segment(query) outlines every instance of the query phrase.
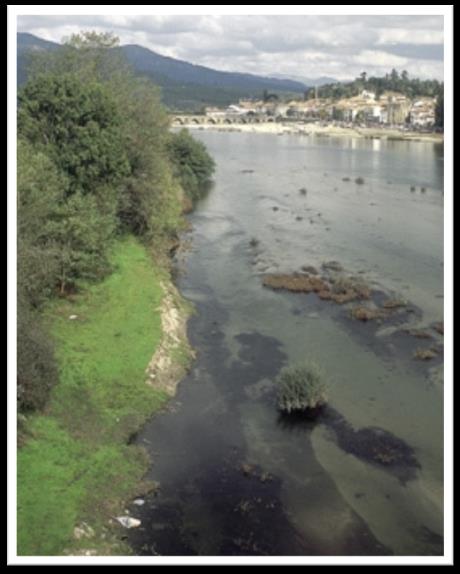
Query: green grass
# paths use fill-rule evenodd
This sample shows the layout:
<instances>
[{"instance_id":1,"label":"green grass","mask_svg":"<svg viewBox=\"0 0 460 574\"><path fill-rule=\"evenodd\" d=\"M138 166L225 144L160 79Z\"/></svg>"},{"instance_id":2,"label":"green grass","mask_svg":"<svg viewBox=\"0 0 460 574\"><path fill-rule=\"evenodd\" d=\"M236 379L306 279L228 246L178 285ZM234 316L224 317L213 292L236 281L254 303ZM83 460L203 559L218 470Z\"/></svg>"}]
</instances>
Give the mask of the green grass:
<instances>
[{"instance_id":1,"label":"green grass","mask_svg":"<svg viewBox=\"0 0 460 574\"><path fill-rule=\"evenodd\" d=\"M127 445L127 440L151 414L163 405L168 396L145 385L145 369L161 337L161 322L159 307L163 294L159 281L168 276L153 264L145 248L131 237L116 243L112 257L113 273L101 283L85 287L80 294L69 300L58 301L47 310L46 315L56 342L56 352L60 373L59 383L54 389L45 413L29 418L27 425L28 440L18 453L18 555L57 555L65 551L73 551L80 546L97 549L100 554L126 551L122 545L109 545L106 530L109 518L122 508L122 501L138 492L147 464L145 453L137 447ZM97 531L93 539L77 542L72 539L73 527L84 519ZM78 315L74 321L68 318L72 315Z\"/></svg>"}]
</instances>

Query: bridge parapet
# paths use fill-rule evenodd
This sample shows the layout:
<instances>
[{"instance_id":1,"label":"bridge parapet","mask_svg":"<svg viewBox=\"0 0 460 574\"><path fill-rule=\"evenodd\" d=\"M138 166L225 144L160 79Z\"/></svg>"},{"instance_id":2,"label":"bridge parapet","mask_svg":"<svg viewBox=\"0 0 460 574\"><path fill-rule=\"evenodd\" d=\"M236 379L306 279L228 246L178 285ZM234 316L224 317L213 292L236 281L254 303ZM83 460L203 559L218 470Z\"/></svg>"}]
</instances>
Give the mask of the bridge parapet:
<instances>
[{"instance_id":1,"label":"bridge parapet","mask_svg":"<svg viewBox=\"0 0 460 574\"><path fill-rule=\"evenodd\" d=\"M245 114L223 114L207 115L177 114L172 117L172 126L201 125L238 124L245 124L267 122L274 122L276 118L268 116Z\"/></svg>"}]
</instances>

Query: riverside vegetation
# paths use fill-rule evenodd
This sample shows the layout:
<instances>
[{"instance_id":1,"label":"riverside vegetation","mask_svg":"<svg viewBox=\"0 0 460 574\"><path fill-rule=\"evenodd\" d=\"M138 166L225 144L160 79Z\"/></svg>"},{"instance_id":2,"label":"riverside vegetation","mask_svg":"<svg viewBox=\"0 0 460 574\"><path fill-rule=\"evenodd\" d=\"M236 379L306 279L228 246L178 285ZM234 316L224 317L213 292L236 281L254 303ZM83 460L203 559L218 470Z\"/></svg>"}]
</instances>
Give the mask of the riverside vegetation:
<instances>
[{"instance_id":1,"label":"riverside vegetation","mask_svg":"<svg viewBox=\"0 0 460 574\"><path fill-rule=\"evenodd\" d=\"M37 56L32 63L28 82L18 94L17 196L18 206L18 316L17 320L18 468L18 555L126 553L128 549L107 525L112 515L123 510L122 501L146 488L141 482L147 462L143 451L127 444L129 437L167 398L166 393L145 384L145 370L162 336L159 306L164 294L160 283L169 281L165 255L183 226L182 214L206 191L215 165L203 146L186 132L170 133L167 113L160 103L159 92L152 84L133 75L112 49L118 42L114 36L88 33L72 37L60 51ZM188 352L177 353L177 360L186 363Z\"/></svg>"},{"instance_id":2,"label":"riverside vegetation","mask_svg":"<svg viewBox=\"0 0 460 574\"><path fill-rule=\"evenodd\" d=\"M323 374L317 364L311 361L304 364L284 368L276 379L278 394L278 407L280 411L287 414L304 412L312 414L327 402L326 387Z\"/></svg>"}]
</instances>

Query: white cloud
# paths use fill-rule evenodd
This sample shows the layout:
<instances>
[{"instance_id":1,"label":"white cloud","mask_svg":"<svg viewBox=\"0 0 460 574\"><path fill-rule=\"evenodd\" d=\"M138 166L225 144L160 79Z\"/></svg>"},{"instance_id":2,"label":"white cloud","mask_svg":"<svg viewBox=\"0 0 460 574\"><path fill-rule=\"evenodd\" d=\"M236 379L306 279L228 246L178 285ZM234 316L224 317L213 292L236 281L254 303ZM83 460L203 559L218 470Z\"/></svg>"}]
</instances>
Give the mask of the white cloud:
<instances>
[{"instance_id":1,"label":"white cloud","mask_svg":"<svg viewBox=\"0 0 460 574\"><path fill-rule=\"evenodd\" d=\"M400 68L406 66L408 63L408 59L403 57L388 53L383 51L373 50L363 50L362 52L353 58L354 62L364 67L368 67L372 66L391 68Z\"/></svg>"},{"instance_id":2,"label":"white cloud","mask_svg":"<svg viewBox=\"0 0 460 574\"><path fill-rule=\"evenodd\" d=\"M424 45L425 44L443 44L443 30L438 30L420 29L418 30L410 29L392 28L390 29L383 29L379 31L379 37L377 44L399 43Z\"/></svg>"},{"instance_id":3,"label":"white cloud","mask_svg":"<svg viewBox=\"0 0 460 574\"><path fill-rule=\"evenodd\" d=\"M363 71L385 73L392 68L405 69L424 78L432 76L441 79L443 74L442 52L443 36L443 18L438 16L351 16L319 16L315 15L283 16L262 16L120 15L70 16L19 16L18 31L26 31L49 40L60 41L64 37L82 30L111 31L118 35L122 44L136 43L163 54L218 69L265 74L282 73L308 77L331 75L340 79L352 78Z\"/></svg>"}]
</instances>

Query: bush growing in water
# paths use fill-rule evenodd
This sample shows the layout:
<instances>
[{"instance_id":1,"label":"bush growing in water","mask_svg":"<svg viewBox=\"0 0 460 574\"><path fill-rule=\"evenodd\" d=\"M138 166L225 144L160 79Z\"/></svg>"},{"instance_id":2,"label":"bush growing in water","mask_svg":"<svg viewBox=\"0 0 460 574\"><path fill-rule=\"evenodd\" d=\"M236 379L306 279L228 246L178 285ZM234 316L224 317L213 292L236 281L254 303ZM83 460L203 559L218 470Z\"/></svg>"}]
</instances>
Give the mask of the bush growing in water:
<instances>
[{"instance_id":1,"label":"bush growing in water","mask_svg":"<svg viewBox=\"0 0 460 574\"><path fill-rule=\"evenodd\" d=\"M327 399L326 394L326 386L323 379L323 375L317 364L313 362L309 362L300 365L283 369L276 380L278 391L277 397L278 407L282 412L288 413L301 411L305 411L319 407L326 403Z\"/></svg>"}]
</instances>

